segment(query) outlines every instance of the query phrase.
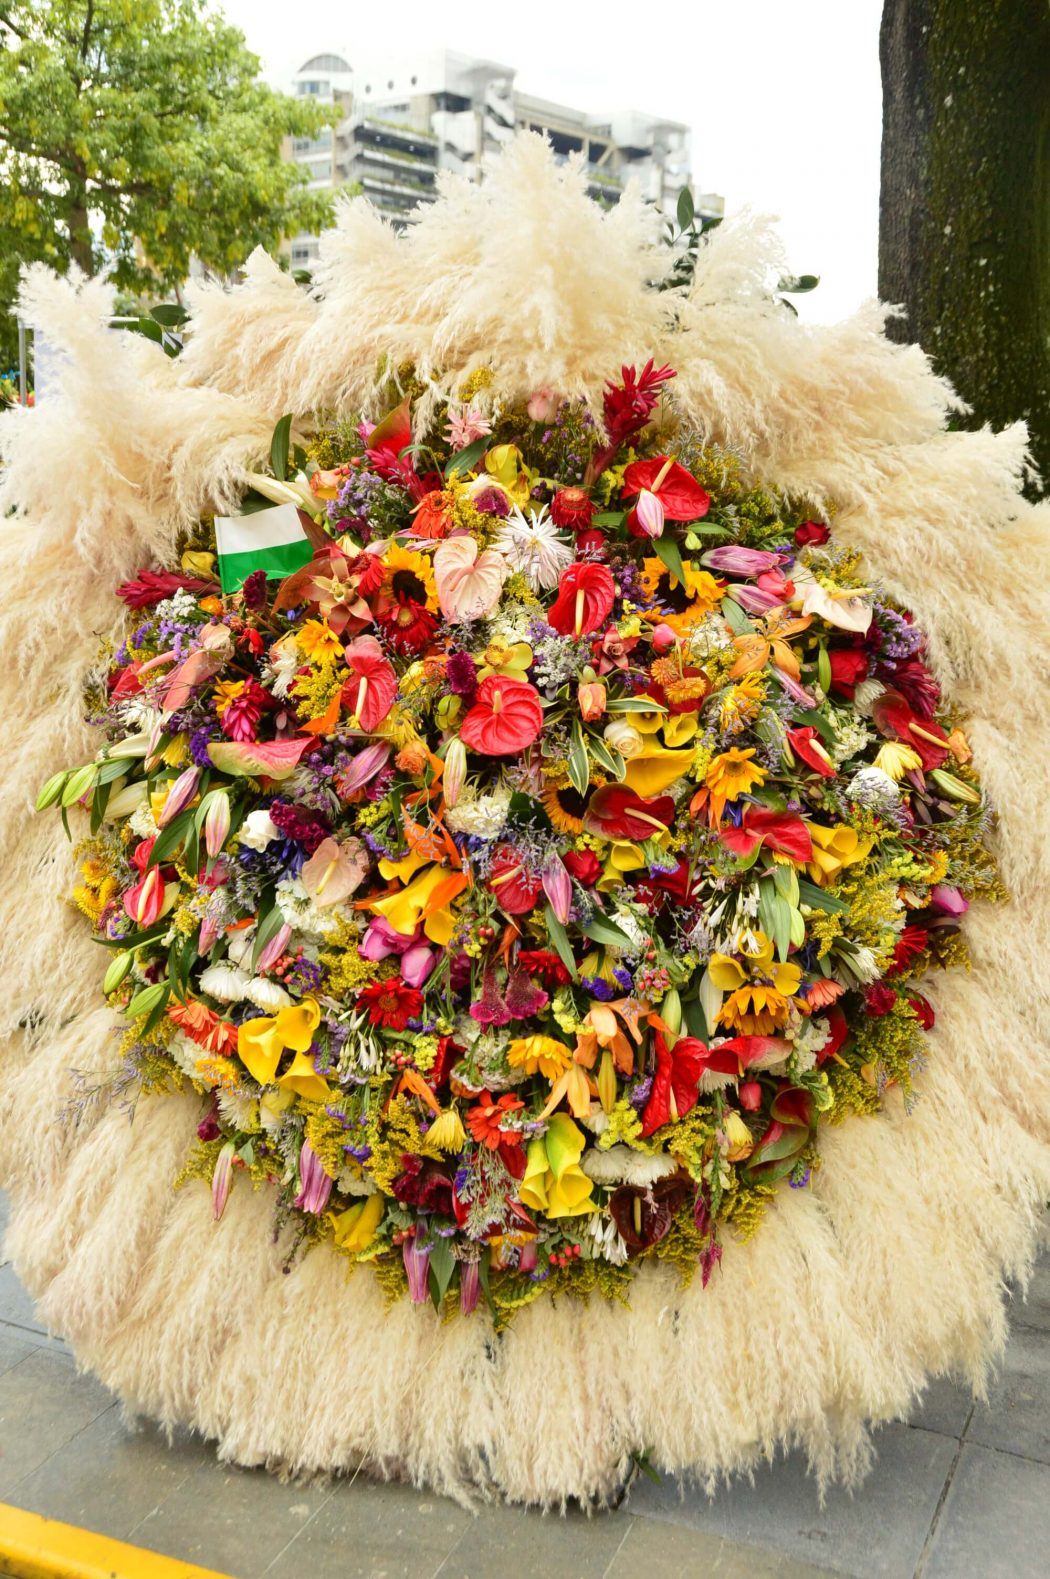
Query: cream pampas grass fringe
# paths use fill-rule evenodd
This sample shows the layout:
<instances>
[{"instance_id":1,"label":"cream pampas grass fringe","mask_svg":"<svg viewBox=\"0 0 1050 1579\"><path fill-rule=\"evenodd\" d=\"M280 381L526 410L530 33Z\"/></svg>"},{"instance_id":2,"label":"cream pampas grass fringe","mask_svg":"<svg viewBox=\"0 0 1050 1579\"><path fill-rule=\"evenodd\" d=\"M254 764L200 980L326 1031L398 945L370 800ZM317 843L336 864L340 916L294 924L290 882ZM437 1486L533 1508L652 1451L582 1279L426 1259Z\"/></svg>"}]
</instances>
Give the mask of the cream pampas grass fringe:
<instances>
[{"instance_id":1,"label":"cream pampas grass fringe","mask_svg":"<svg viewBox=\"0 0 1050 1579\"><path fill-rule=\"evenodd\" d=\"M1005 1338L1005 1283L1027 1277L1050 1179L1047 937L1050 933L1050 676L1050 510L1021 500L1025 431L946 433L954 396L919 351L886 342L877 306L834 328L801 324L770 298L782 260L768 227L745 219L714 232L685 296L650 289L666 267L654 218L631 193L608 215L587 200L583 176L528 136L512 144L483 187L452 182L409 234L396 237L364 202L348 204L323 242L315 296L302 293L261 253L237 289L194 286L192 340L176 363L145 341L106 329L111 297L104 284L28 272L22 309L67 359L56 398L0 422L3 776L0 789L2 1023L0 1180L14 1201L6 1247L46 1321L134 1411L199 1427L228 1459L295 1472L365 1468L467 1499L477 1493L548 1505L613 1496L639 1450L660 1468L712 1480L797 1444L820 1478L856 1479L870 1459L867 1425L908 1411L930 1376L960 1372L979 1389ZM73 863L57 820L30 814L40 782L93 750L80 692L101 640L120 626L113 586L146 564L170 561L176 536L203 511L232 506L281 414L367 403L382 367L413 366L425 382L420 419L482 365L504 399L546 388L599 403L604 379L652 355L679 370L670 397L677 417L735 452L753 477L804 492L923 622L946 694L967 715L978 766L1001 816L1000 854L1013 903L966 917L975 968L930 978L938 1019L912 1114L891 1094L883 1115L821 1130L824 1162L808 1191L782 1190L753 1242L730 1243L707 1291L646 1264L630 1308L537 1301L497 1340L482 1314L441 1327L430 1308L385 1307L373 1276L318 1248L287 1276L267 1197L239 1183L218 1226L203 1186L171 1187L197 1122L195 1099L142 1097L134 1114L71 1103L119 1060L116 1022L100 1003L100 953L67 903Z\"/></svg>"}]
</instances>

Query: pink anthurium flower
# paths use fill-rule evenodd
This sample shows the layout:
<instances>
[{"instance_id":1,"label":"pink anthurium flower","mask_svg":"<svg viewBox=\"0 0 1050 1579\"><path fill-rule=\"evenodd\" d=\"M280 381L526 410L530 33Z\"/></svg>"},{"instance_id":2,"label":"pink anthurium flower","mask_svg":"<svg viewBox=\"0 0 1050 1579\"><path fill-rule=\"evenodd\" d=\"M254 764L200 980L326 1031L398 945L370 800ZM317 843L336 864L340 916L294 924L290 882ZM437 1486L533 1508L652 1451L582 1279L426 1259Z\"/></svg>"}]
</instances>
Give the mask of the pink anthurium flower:
<instances>
[{"instance_id":1,"label":"pink anthurium flower","mask_svg":"<svg viewBox=\"0 0 1050 1579\"><path fill-rule=\"evenodd\" d=\"M441 609L446 618L453 623L462 623L485 617L494 611L510 568L502 555L490 549L480 551L473 537L462 535L448 538L440 543L434 555L434 577Z\"/></svg>"},{"instance_id":2,"label":"pink anthurium flower","mask_svg":"<svg viewBox=\"0 0 1050 1579\"><path fill-rule=\"evenodd\" d=\"M300 879L307 893L314 902L321 906L335 905L357 890L368 871L369 859L367 849L359 838L352 837L340 842L332 838L326 838L302 868Z\"/></svg>"}]
</instances>

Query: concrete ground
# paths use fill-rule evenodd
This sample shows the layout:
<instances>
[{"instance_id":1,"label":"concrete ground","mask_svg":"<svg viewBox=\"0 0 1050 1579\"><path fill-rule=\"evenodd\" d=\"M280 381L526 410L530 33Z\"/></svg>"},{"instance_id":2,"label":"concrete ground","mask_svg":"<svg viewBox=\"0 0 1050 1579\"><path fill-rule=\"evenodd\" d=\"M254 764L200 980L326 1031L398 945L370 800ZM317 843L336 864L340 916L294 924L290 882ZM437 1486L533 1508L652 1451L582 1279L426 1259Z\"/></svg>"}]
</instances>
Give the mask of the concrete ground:
<instances>
[{"instance_id":1,"label":"concrete ground","mask_svg":"<svg viewBox=\"0 0 1050 1579\"><path fill-rule=\"evenodd\" d=\"M797 1456L709 1499L640 1476L621 1510L596 1517L546 1517L506 1507L485 1508L475 1518L444 1498L363 1478L318 1486L284 1485L262 1472L220 1467L208 1445L187 1435L170 1447L151 1426L129 1432L111 1395L92 1378L78 1374L66 1346L46 1336L10 1266L0 1266L0 1501L243 1579L356 1579L483 1579L510 1574L515 1579L656 1579L707 1574L723 1579L802 1579L823 1573L896 1579L1037 1579L1050 1570L1050 1260L1045 1258L1026 1302L1014 1304L1012 1337L1001 1373L984 1405L949 1381L935 1383L912 1418L879 1431L877 1467L855 1496L834 1490L822 1508Z\"/></svg>"}]
</instances>

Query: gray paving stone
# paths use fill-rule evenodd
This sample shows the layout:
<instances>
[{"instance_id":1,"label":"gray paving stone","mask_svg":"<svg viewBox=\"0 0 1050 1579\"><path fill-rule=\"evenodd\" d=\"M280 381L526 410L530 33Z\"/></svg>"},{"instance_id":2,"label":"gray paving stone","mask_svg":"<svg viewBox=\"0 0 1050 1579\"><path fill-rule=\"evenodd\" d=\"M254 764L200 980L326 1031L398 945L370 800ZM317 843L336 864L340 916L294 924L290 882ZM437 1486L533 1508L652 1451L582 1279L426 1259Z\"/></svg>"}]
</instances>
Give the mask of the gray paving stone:
<instances>
[{"instance_id":1,"label":"gray paving stone","mask_svg":"<svg viewBox=\"0 0 1050 1579\"><path fill-rule=\"evenodd\" d=\"M961 1438L974 1407L974 1397L968 1385L948 1377L936 1377L929 1385L922 1399L908 1417L908 1423L922 1429L939 1432L957 1439Z\"/></svg>"},{"instance_id":2,"label":"gray paving stone","mask_svg":"<svg viewBox=\"0 0 1050 1579\"><path fill-rule=\"evenodd\" d=\"M36 1346L30 1335L21 1333L12 1328L0 1326L0 1375L32 1354Z\"/></svg>"},{"instance_id":3,"label":"gray paving stone","mask_svg":"<svg viewBox=\"0 0 1050 1579\"><path fill-rule=\"evenodd\" d=\"M67 1359L42 1347L36 1349L0 1376L0 1498L8 1494L16 1484L106 1411L115 1408L112 1395L91 1377L78 1375Z\"/></svg>"},{"instance_id":4,"label":"gray paving stone","mask_svg":"<svg viewBox=\"0 0 1050 1579\"><path fill-rule=\"evenodd\" d=\"M621 1547L632 1521L621 1513L587 1515L575 1510L563 1516L504 1506L485 1507L471 1523L440 1569L441 1579L477 1579L481 1576L513 1573L515 1579L547 1579L554 1574L560 1579L602 1579Z\"/></svg>"},{"instance_id":5,"label":"gray paving stone","mask_svg":"<svg viewBox=\"0 0 1050 1579\"><path fill-rule=\"evenodd\" d=\"M118 1407L99 1416L13 1487L10 1499L21 1508L123 1540L203 1463L213 1458L212 1448L187 1434L170 1443L157 1427L147 1424L138 1429L126 1424Z\"/></svg>"},{"instance_id":6,"label":"gray paving stone","mask_svg":"<svg viewBox=\"0 0 1050 1579\"><path fill-rule=\"evenodd\" d=\"M192 1560L237 1579L257 1579L327 1501L332 1491L329 1485L285 1484L263 1470L242 1470L220 1464L212 1455L134 1527L127 1537L133 1544L187 1561Z\"/></svg>"},{"instance_id":7,"label":"gray paving stone","mask_svg":"<svg viewBox=\"0 0 1050 1579\"><path fill-rule=\"evenodd\" d=\"M991 1386L987 1404L977 1404L967 1435L969 1441L1050 1464L1050 1342L1046 1333L1018 1326L1012 1332L999 1376Z\"/></svg>"},{"instance_id":8,"label":"gray paving stone","mask_svg":"<svg viewBox=\"0 0 1050 1579\"><path fill-rule=\"evenodd\" d=\"M337 1483L329 1500L266 1570L267 1579L409 1579L432 1579L448 1556L473 1521L471 1515L447 1499L395 1483L379 1483L362 1477ZM501 1573L518 1575L516 1565L504 1547Z\"/></svg>"},{"instance_id":9,"label":"gray paving stone","mask_svg":"<svg viewBox=\"0 0 1050 1579\"><path fill-rule=\"evenodd\" d=\"M30 1296L19 1281L11 1264L7 1262L0 1267L0 1321L46 1335L46 1328L37 1314Z\"/></svg>"},{"instance_id":10,"label":"gray paving stone","mask_svg":"<svg viewBox=\"0 0 1050 1579\"><path fill-rule=\"evenodd\" d=\"M826 1579L829 1571L782 1555L731 1543L718 1536L650 1519L635 1519L606 1574L609 1579L691 1579L691 1575L707 1579Z\"/></svg>"},{"instance_id":11,"label":"gray paving stone","mask_svg":"<svg viewBox=\"0 0 1050 1579\"><path fill-rule=\"evenodd\" d=\"M1016 1293L1009 1312L1013 1326L1024 1326L1050 1333L1050 1251L1046 1251L1037 1263L1027 1291L1027 1299Z\"/></svg>"},{"instance_id":12,"label":"gray paving stone","mask_svg":"<svg viewBox=\"0 0 1050 1579\"><path fill-rule=\"evenodd\" d=\"M941 1434L898 1424L885 1427L876 1437L878 1459L869 1477L853 1496L839 1487L829 1489L823 1507L800 1454L756 1472L754 1486L741 1479L709 1499L701 1492L687 1492L683 1500L674 1484L663 1480L658 1486L641 1476L631 1491L630 1512L689 1526L746 1546L754 1546L862 1579L911 1579L957 1450L957 1443Z\"/></svg>"},{"instance_id":13,"label":"gray paving stone","mask_svg":"<svg viewBox=\"0 0 1050 1579\"><path fill-rule=\"evenodd\" d=\"M1027 1579L1045 1579L1050 1548L1050 1466L966 1443L921 1570L922 1579Z\"/></svg>"}]
</instances>

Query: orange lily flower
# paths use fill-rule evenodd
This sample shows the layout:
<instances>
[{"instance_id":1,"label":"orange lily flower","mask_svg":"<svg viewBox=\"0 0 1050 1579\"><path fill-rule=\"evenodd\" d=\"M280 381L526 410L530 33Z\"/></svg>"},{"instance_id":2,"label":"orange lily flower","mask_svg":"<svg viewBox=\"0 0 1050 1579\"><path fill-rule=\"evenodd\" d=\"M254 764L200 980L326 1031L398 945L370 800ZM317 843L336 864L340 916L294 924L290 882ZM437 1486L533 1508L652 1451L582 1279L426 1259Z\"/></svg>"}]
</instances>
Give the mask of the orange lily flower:
<instances>
[{"instance_id":1,"label":"orange lily flower","mask_svg":"<svg viewBox=\"0 0 1050 1579\"><path fill-rule=\"evenodd\" d=\"M794 616L785 608L777 607L761 618L755 631L734 637L733 642L740 655L729 673L729 679L736 679L747 673L760 670L772 663L798 682L800 675L800 665L789 644L789 639L807 629L811 623L811 616Z\"/></svg>"}]
</instances>

